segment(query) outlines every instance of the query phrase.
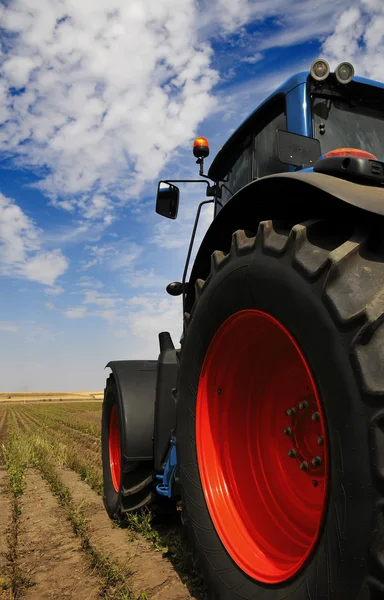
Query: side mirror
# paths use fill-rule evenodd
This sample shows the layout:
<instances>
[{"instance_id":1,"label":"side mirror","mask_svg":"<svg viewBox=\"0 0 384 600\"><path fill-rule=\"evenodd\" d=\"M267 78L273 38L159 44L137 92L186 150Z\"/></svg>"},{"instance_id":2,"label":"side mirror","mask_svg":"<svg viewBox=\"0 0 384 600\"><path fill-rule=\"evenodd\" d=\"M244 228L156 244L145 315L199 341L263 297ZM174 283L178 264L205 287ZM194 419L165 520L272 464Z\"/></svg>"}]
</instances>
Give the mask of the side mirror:
<instances>
[{"instance_id":1,"label":"side mirror","mask_svg":"<svg viewBox=\"0 0 384 600\"><path fill-rule=\"evenodd\" d=\"M173 219L177 218L179 202L179 188L166 182L160 181L158 185L157 195L156 200L156 213L162 216Z\"/></svg>"}]
</instances>

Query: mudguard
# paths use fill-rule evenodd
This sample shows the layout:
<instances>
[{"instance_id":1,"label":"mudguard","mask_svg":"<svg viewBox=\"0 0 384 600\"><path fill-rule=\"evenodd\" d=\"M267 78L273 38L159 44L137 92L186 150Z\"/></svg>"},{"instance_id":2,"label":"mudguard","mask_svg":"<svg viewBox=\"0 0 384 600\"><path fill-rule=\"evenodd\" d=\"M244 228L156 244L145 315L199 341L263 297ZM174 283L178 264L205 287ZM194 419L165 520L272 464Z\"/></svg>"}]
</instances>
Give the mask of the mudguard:
<instances>
[{"instance_id":1,"label":"mudguard","mask_svg":"<svg viewBox=\"0 0 384 600\"><path fill-rule=\"evenodd\" d=\"M157 370L157 360L122 360L109 362L107 366L112 370L116 382L122 419L124 426L121 432L121 443L124 460L128 462L143 461L151 461L153 457L153 438L155 397Z\"/></svg>"},{"instance_id":2,"label":"mudguard","mask_svg":"<svg viewBox=\"0 0 384 600\"><path fill-rule=\"evenodd\" d=\"M369 215L376 214L379 218L384 216L384 188L350 181L321 173L309 172L294 172L292 173L281 173L264 177L247 185L233 195L216 216L207 231L199 249L191 272L185 306L187 313L191 310L194 300L194 284L199 277L204 280L209 276L211 255L216 250L229 251L232 234L239 229L256 229L260 221L271 219L292 219L292 222L315 218L347 219L360 221L366 219Z\"/></svg>"}]
</instances>

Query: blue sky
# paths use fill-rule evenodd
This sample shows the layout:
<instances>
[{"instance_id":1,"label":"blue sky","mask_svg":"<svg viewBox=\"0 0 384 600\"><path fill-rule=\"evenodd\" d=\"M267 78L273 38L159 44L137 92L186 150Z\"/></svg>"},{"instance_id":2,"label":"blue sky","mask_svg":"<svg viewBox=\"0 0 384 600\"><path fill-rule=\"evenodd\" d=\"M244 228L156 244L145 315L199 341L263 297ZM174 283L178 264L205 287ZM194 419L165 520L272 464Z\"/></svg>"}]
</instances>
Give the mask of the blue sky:
<instances>
[{"instance_id":1,"label":"blue sky","mask_svg":"<svg viewBox=\"0 0 384 600\"><path fill-rule=\"evenodd\" d=\"M352 60L359 75L384 80L384 10L382 0L357 0L346 7L344 0L182 0L82 0L81 4L72 0L10 0L0 5L1 52L0 57L0 323L0 390L16 391L101 389L105 383L104 365L112 359L157 357L158 351L157 332L169 329L177 342L181 331L181 299L168 297L164 288L169 281L180 280L196 208L202 196L200 186L183 187L178 221L167 221L154 213L154 200L158 178L198 175L190 147L195 135L205 135L211 142L211 159L230 134L266 95L294 72L308 69L315 57L326 56L334 67L342 60ZM208 208L202 218L199 233L200 240L212 217Z\"/></svg>"}]
</instances>

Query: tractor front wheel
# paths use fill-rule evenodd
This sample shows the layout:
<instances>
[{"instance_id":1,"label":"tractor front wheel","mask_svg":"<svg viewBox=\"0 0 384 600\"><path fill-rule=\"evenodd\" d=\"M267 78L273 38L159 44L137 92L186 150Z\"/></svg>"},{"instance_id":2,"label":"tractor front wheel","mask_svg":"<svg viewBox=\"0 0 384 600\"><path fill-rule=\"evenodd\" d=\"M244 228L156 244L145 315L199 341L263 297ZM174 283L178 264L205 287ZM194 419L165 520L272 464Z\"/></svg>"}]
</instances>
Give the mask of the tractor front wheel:
<instances>
[{"instance_id":1,"label":"tractor front wheel","mask_svg":"<svg viewBox=\"0 0 384 600\"><path fill-rule=\"evenodd\" d=\"M113 374L108 377L105 389L102 416L102 459L104 490L104 504L107 512L111 518L120 523L124 523L126 513L139 510L151 504L154 496L154 475L152 461L136 462L125 461L122 450L122 439L124 422L121 416L121 404Z\"/></svg>"},{"instance_id":2,"label":"tractor front wheel","mask_svg":"<svg viewBox=\"0 0 384 600\"><path fill-rule=\"evenodd\" d=\"M177 411L177 447L183 504L190 533L213 600L284 600L377 600L384 596L384 564L381 544L384 537L384 460L381 452L384 424L381 400L384 390L383 372L384 338L383 318L384 258L374 226L358 230L352 225L313 221L296 225L271 221L260 223L256 233L241 231L234 233L230 252L217 251L212 255L211 272L206 281L197 280L195 304L188 319L181 355Z\"/></svg>"}]
</instances>

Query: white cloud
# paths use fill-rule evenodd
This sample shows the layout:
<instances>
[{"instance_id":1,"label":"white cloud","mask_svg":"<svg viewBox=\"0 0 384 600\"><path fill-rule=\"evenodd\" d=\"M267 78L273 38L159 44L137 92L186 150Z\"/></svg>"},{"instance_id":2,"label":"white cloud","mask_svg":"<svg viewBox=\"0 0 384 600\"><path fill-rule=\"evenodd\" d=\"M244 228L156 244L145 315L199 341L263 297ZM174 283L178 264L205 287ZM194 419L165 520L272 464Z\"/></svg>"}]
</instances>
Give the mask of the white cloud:
<instances>
[{"instance_id":1,"label":"white cloud","mask_svg":"<svg viewBox=\"0 0 384 600\"><path fill-rule=\"evenodd\" d=\"M213 52L210 40L235 34L247 51L242 61L254 64L261 49L297 43L329 34L339 13L344 7L344 0L294 0L288 3L284 0L156 0L115 0L49 1L14 0L9 4L0 6L0 16L3 30L11 35L4 36L6 51L0 57L0 72L4 97L0 117L0 151L16 157L16 161L42 175L37 185L50 197L55 205L73 213L79 211L84 218L108 227L114 220L114 207L129 198L137 199L145 180L153 180L171 157L175 160L178 149L189 144L199 124L215 107L214 87L219 81L219 74L210 66ZM262 22L267 17L274 23L274 33L265 34L265 28L249 36L245 27L250 22ZM365 4L375 6L381 0L365 0ZM380 26L376 24L376 35L380 36Z\"/></svg>"},{"instance_id":2,"label":"white cloud","mask_svg":"<svg viewBox=\"0 0 384 600\"><path fill-rule=\"evenodd\" d=\"M68 268L68 261L63 255L60 249L46 250L42 247L42 232L14 201L0 193L0 275L21 278L53 286L57 278L63 274Z\"/></svg>"},{"instance_id":3,"label":"white cloud","mask_svg":"<svg viewBox=\"0 0 384 600\"><path fill-rule=\"evenodd\" d=\"M68 309L64 311L64 315L69 318L75 319L78 318L82 318L86 316L88 316L87 308L86 307L80 306L81 307L76 307Z\"/></svg>"},{"instance_id":4,"label":"white cloud","mask_svg":"<svg viewBox=\"0 0 384 600\"><path fill-rule=\"evenodd\" d=\"M55 310L55 307L53 303L49 302L45 302L44 304L45 308L46 308L51 311Z\"/></svg>"},{"instance_id":5,"label":"white cloud","mask_svg":"<svg viewBox=\"0 0 384 600\"><path fill-rule=\"evenodd\" d=\"M170 297L163 294L151 294L150 293L132 297L128 302L129 312L127 316L122 319L122 325L119 331L116 332L117 336L127 335L135 341L128 350L128 358L138 357L145 358L155 358L159 352L158 345L158 333L162 331L169 331L173 338L175 344L177 347L182 331L182 306L180 297L176 298ZM124 323L126 328L122 327Z\"/></svg>"},{"instance_id":6,"label":"white cloud","mask_svg":"<svg viewBox=\"0 0 384 600\"><path fill-rule=\"evenodd\" d=\"M332 64L334 68L342 61L351 61L354 65L358 75L384 81L384 5L382 0L360 0L357 5L350 7L342 13L337 22L333 34L327 38L322 47L323 54Z\"/></svg>"},{"instance_id":7,"label":"white cloud","mask_svg":"<svg viewBox=\"0 0 384 600\"><path fill-rule=\"evenodd\" d=\"M44 292L46 295L53 296L57 296L63 293L64 292L64 288L58 285L50 287L49 287L44 290Z\"/></svg>"},{"instance_id":8,"label":"white cloud","mask_svg":"<svg viewBox=\"0 0 384 600\"><path fill-rule=\"evenodd\" d=\"M15 332L19 330L19 327L13 323L11 322L0 321L0 331L3 332Z\"/></svg>"},{"instance_id":9,"label":"white cloud","mask_svg":"<svg viewBox=\"0 0 384 600\"><path fill-rule=\"evenodd\" d=\"M86 246L85 248L90 254L91 259L83 264L82 270L86 270L97 265L104 265L111 270L118 270L127 268L131 268L143 252L143 247L140 246L135 242L123 239L117 242L101 244L90 246Z\"/></svg>"},{"instance_id":10,"label":"white cloud","mask_svg":"<svg viewBox=\"0 0 384 600\"><path fill-rule=\"evenodd\" d=\"M263 59L263 54L260 52L258 52L253 55L245 56L240 58L240 62L241 62L249 64L255 64L261 60Z\"/></svg>"},{"instance_id":11,"label":"white cloud","mask_svg":"<svg viewBox=\"0 0 384 600\"><path fill-rule=\"evenodd\" d=\"M115 295L109 294L103 294L95 290L90 289L86 289L84 292L84 296L83 304L91 304L102 307L102 308L107 309L114 308L118 302L122 302L122 300Z\"/></svg>"},{"instance_id":12,"label":"white cloud","mask_svg":"<svg viewBox=\"0 0 384 600\"><path fill-rule=\"evenodd\" d=\"M28 0L14 0L11 5L0 7L1 27L11 35L6 38L7 50L1 57L1 74L4 80L6 112L0 136L0 150L18 154L23 165L48 168L48 174L43 176L38 186L59 206L72 212L77 206L86 218L102 219L105 225L112 223L111 206L114 198L136 197L143 181L155 177L175 149L190 142L197 126L213 107L212 88L219 76L210 66L212 51L209 45L199 38L196 1L154 0L92 0L52 2L48 0L32 3ZM13 87L21 91L17 96L6 91Z\"/></svg>"},{"instance_id":13,"label":"white cloud","mask_svg":"<svg viewBox=\"0 0 384 600\"><path fill-rule=\"evenodd\" d=\"M87 276L82 276L76 284L78 286L84 288L101 289L104 285L102 282L94 278Z\"/></svg>"}]
</instances>

